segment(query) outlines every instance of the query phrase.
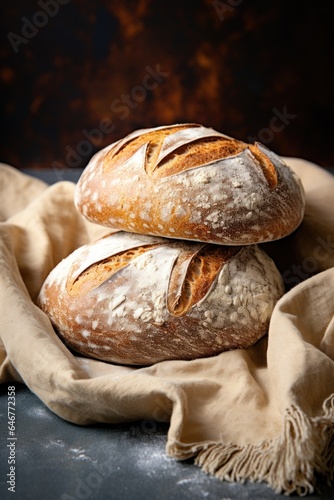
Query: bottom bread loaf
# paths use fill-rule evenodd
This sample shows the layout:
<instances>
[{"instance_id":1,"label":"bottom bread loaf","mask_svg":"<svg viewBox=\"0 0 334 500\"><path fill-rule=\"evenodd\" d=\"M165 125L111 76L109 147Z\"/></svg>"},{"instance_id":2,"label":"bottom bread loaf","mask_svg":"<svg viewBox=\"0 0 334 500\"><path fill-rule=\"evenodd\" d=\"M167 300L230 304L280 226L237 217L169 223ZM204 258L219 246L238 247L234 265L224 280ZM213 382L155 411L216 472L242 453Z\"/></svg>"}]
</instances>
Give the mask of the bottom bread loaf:
<instances>
[{"instance_id":1,"label":"bottom bread loaf","mask_svg":"<svg viewBox=\"0 0 334 500\"><path fill-rule=\"evenodd\" d=\"M275 304L284 292L282 278L273 261L257 245L233 247L182 241L120 232L116 232L76 250L56 266L47 278L39 294L38 303L49 317L59 335L70 348L89 357L120 364L149 365L163 360L180 359L187 360L215 355L226 350L249 347L267 333L270 317Z\"/></svg>"}]
</instances>

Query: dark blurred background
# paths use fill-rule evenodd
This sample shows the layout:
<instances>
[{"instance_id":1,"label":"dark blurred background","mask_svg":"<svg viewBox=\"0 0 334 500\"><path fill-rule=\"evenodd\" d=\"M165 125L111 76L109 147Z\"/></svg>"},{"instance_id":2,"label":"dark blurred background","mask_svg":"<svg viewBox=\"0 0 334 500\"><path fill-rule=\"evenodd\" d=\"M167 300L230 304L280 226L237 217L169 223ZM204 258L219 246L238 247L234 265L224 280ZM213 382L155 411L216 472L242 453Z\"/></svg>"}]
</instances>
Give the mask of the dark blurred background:
<instances>
[{"instance_id":1,"label":"dark blurred background","mask_svg":"<svg viewBox=\"0 0 334 500\"><path fill-rule=\"evenodd\" d=\"M333 133L333 30L334 2L225 0L162 1L144 0L105 1L71 0L12 0L2 3L1 28L1 104L2 122L0 160L21 169L56 167L84 167L93 153L135 129L182 122L201 123L244 141L259 140L281 155L303 157L327 168L334 166Z\"/></svg>"}]
</instances>

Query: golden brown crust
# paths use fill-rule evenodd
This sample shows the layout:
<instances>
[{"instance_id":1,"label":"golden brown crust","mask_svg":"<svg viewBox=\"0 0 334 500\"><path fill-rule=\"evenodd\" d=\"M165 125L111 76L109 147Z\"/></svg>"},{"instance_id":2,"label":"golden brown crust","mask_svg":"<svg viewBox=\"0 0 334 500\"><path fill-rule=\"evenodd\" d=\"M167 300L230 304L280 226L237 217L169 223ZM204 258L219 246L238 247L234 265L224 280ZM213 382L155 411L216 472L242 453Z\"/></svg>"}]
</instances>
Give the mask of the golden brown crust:
<instances>
[{"instance_id":1,"label":"golden brown crust","mask_svg":"<svg viewBox=\"0 0 334 500\"><path fill-rule=\"evenodd\" d=\"M126 266L134 259L155 246L154 245L141 246L143 247L132 248L123 252L118 253L100 262L94 263L77 276L74 280L67 280L67 291L69 295L80 295L87 293L100 285L118 271Z\"/></svg>"},{"instance_id":2,"label":"golden brown crust","mask_svg":"<svg viewBox=\"0 0 334 500\"><path fill-rule=\"evenodd\" d=\"M216 131L196 124L184 124L137 131L97 153L91 160L78 182L75 195L75 203L80 212L91 221L117 229L172 238L233 245L253 244L282 238L297 228L303 218L305 201L303 189L299 180L293 172L279 157L259 143L251 145L235 140Z\"/></svg>"},{"instance_id":3,"label":"golden brown crust","mask_svg":"<svg viewBox=\"0 0 334 500\"><path fill-rule=\"evenodd\" d=\"M69 347L83 354L106 361L124 364L145 365L169 359L193 359L217 354L228 349L249 347L266 333L273 306L283 293L282 279L271 259L255 245L242 247L223 247L119 232L78 249L65 259L52 271L42 287L38 301L39 305L49 316L59 334Z\"/></svg>"},{"instance_id":4,"label":"golden brown crust","mask_svg":"<svg viewBox=\"0 0 334 500\"><path fill-rule=\"evenodd\" d=\"M205 296L212 285L218 273L226 262L241 249L238 247L228 247L208 244L201 246L194 254L194 251L184 251L180 253L171 271L167 302L168 310L175 316L180 316L186 313L192 306L198 302Z\"/></svg>"}]
</instances>

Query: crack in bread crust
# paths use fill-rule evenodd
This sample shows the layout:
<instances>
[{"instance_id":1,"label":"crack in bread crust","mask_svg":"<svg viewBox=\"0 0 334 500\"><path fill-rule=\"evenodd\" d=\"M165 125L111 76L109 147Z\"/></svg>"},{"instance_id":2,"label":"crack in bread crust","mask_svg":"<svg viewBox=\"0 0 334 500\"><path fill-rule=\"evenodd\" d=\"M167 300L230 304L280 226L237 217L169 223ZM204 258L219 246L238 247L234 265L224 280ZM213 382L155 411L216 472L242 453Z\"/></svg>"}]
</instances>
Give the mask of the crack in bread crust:
<instances>
[{"instance_id":1,"label":"crack in bread crust","mask_svg":"<svg viewBox=\"0 0 334 500\"><path fill-rule=\"evenodd\" d=\"M75 204L81 214L91 221L111 228L139 234L146 234L170 238L228 245L240 245L261 243L278 239L288 235L300 225L305 212L305 194L300 180L281 158L260 143L250 144L231 138L210 128L192 124L183 124L135 131L119 141L106 147L94 156L78 181L75 193Z\"/></svg>"},{"instance_id":2,"label":"crack in bread crust","mask_svg":"<svg viewBox=\"0 0 334 500\"><path fill-rule=\"evenodd\" d=\"M229 349L249 347L266 334L273 307L284 291L282 278L272 260L255 245L219 249L217 245L165 241L156 241L156 238L135 236L128 233L116 233L105 239L80 247L56 266L45 281L38 297L38 305L46 312L59 335L74 351L106 361L123 364L144 365L170 359L193 359L214 355ZM120 270L95 288L86 291L86 282L81 280L82 290L68 294L68 282L75 282L79 269L81 278L86 272L95 273L91 266L95 261L97 273L101 271L109 256L118 255L110 271ZM184 267L178 274L172 291L171 271L183 263ZM172 302L173 312L168 309L167 296L174 293ZM203 283L203 277L207 278L207 283ZM174 266L179 256L181 260ZM80 286L80 277L76 284Z\"/></svg>"},{"instance_id":3,"label":"crack in bread crust","mask_svg":"<svg viewBox=\"0 0 334 500\"><path fill-rule=\"evenodd\" d=\"M150 172L156 177L175 175L191 168L201 167L217 160L229 157L234 156L244 149L243 144L237 141L221 139L217 138L206 138L193 141L180 146L168 155L158 162Z\"/></svg>"},{"instance_id":4,"label":"crack in bread crust","mask_svg":"<svg viewBox=\"0 0 334 500\"><path fill-rule=\"evenodd\" d=\"M269 158L259 148L257 144L253 145L248 145L251 152L258 162L267 181L269 186L270 190L272 190L277 186L278 180L277 172L273 164Z\"/></svg>"},{"instance_id":5,"label":"crack in bread crust","mask_svg":"<svg viewBox=\"0 0 334 500\"><path fill-rule=\"evenodd\" d=\"M185 128L188 126L177 126L175 127L165 128L159 131L144 132L141 134L133 138L131 134L123 139L119 147L117 142L115 145L116 147L112 149L106 157L105 162L105 168L108 169L112 161L113 166L117 166L118 164L122 164L128 160L144 143L151 143L151 155L156 148L159 151L164 141L165 137Z\"/></svg>"},{"instance_id":6,"label":"crack in bread crust","mask_svg":"<svg viewBox=\"0 0 334 500\"><path fill-rule=\"evenodd\" d=\"M141 255L155 247L158 245L149 245L145 246L132 248L123 252L120 252L104 260L91 265L72 281L68 281L67 286L67 291L69 295L74 296L87 293L101 285L116 273L130 264L134 260Z\"/></svg>"},{"instance_id":7,"label":"crack in bread crust","mask_svg":"<svg viewBox=\"0 0 334 500\"><path fill-rule=\"evenodd\" d=\"M172 270L169 284L167 305L170 313L176 316L181 316L185 314L196 304L206 296L220 271L226 262L239 252L240 247L221 247L207 244L201 247L197 252L191 251L181 253L177 259Z\"/></svg>"},{"instance_id":8,"label":"crack in bread crust","mask_svg":"<svg viewBox=\"0 0 334 500\"><path fill-rule=\"evenodd\" d=\"M256 159L270 188L274 189L277 184L277 174L274 165L266 155L255 145L250 144L217 134L209 135L203 137L197 136L190 138L185 134L183 140L176 142L175 146L169 147L171 151L160 158L161 154L168 139L189 128L196 129L198 125L182 126L168 127L143 133L133 138L129 135L116 150L113 147L105 159L105 167L108 171L107 165L114 168L130 159L142 146L146 145L145 169L147 174L156 177L166 177L180 173L192 168L201 167L218 160L235 156L248 148Z\"/></svg>"}]
</instances>

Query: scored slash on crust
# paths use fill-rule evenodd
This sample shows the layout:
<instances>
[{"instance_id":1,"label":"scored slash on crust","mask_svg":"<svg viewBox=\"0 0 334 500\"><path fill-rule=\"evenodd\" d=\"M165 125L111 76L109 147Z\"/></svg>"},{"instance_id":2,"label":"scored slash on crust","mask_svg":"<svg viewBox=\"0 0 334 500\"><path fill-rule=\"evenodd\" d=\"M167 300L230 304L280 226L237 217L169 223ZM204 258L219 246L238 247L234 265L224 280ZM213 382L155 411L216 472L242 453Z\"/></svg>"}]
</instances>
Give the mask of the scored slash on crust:
<instances>
[{"instance_id":1,"label":"scored slash on crust","mask_svg":"<svg viewBox=\"0 0 334 500\"><path fill-rule=\"evenodd\" d=\"M225 263L237 253L241 249L238 247L222 247L211 245L202 245L197 251L191 250L181 252L172 270L169 284L167 305L170 313L177 317L187 313L187 311L205 297L209 291L215 279Z\"/></svg>"},{"instance_id":2,"label":"scored slash on crust","mask_svg":"<svg viewBox=\"0 0 334 500\"><path fill-rule=\"evenodd\" d=\"M257 143L253 145L242 142L224 135L212 129L206 128L199 125L193 124L189 125L178 125L145 132L145 130L130 134L112 148L106 156L104 164L107 171L112 164L116 168L119 160L124 165L141 147L145 146L145 169L147 174L157 177L164 177L177 174L189 169L203 167L217 161L236 156L247 148L262 172L268 184L270 190L275 188L278 181L275 166L264 152L260 150Z\"/></svg>"},{"instance_id":3,"label":"scored slash on crust","mask_svg":"<svg viewBox=\"0 0 334 500\"><path fill-rule=\"evenodd\" d=\"M224 247L207 244L184 244L177 257L172 268L167 295L167 307L172 316L181 316L187 313L189 309L205 297L221 269L226 262L239 252L240 247ZM152 244L132 248L115 254L101 261L96 262L85 269L77 277L68 280L66 286L67 292L71 297L91 292L110 279L116 274L145 253L152 251L162 244ZM69 276L73 276L71 271Z\"/></svg>"},{"instance_id":4,"label":"scored slash on crust","mask_svg":"<svg viewBox=\"0 0 334 500\"><path fill-rule=\"evenodd\" d=\"M38 298L38 304L49 316L61 338L74 350L97 359L124 364L145 365L169 359L192 359L214 355L228 349L247 347L253 344L266 333L271 312L275 303L283 293L283 282L277 269L268 256L255 245L243 247L226 247L196 243L183 243L120 232L80 248L58 264L45 281ZM93 289L91 282L81 279L89 273L94 277ZM105 274L98 278L100 264L106 267ZM79 290L67 293L75 281Z\"/></svg>"},{"instance_id":5,"label":"scored slash on crust","mask_svg":"<svg viewBox=\"0 0 334 500\"><path fill-rule=\"evenodd\" d=\"M146 234L177 239L229 245L244 245L261 243L278 239L292 233L300 224L303 218L305 206L305 197L301 182L279 156L260 143L246 144L207 127L193 124L179 124L136 131L119 141L104 148L94 156L78 181L75 192L75 204L80 213L90 221L112 228L139 234Z\"/></svg>"}]
</instances>

